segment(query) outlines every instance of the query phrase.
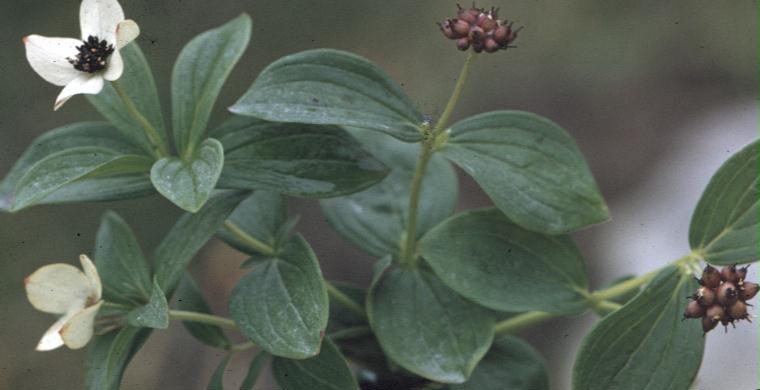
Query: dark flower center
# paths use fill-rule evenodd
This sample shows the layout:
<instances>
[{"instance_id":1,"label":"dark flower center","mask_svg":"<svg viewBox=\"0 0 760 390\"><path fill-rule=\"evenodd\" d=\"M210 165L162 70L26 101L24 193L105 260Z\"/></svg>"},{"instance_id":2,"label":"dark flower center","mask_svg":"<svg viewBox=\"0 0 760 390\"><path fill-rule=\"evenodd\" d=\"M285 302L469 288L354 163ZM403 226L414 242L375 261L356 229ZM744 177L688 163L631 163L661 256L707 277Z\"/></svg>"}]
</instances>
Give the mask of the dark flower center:
<instances>
[{"instance_id":1,"label":"dark flower center","mask_svg":"<svg viewBox=\"0 0 760 390\"><path fill-rule=\"evenodd\" d=\"M97 36L90 35L81 45L76 47L78 52L74 58L67 58L76 70L89 73L93 73L106 68L108 58L114 51L114 47L105 40L99 40Z\"/></svg>"}]
</instances>

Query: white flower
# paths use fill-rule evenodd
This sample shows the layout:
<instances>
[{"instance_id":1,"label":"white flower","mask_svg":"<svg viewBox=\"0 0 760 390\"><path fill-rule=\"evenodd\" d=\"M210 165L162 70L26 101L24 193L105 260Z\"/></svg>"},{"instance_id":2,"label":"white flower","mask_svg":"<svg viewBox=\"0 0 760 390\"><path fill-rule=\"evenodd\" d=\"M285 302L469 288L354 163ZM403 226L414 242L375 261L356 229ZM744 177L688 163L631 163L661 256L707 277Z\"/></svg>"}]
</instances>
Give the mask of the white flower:
<instances>
[{"instance_id":1,"label":"white flower","mask_svg":"<svg viewBox=\"0 0 760 390\"><path fill-rule=\"evenodd\" d=\"M82 40L71 38L46 37L38 35L29 35L23 39L26 49L26 56L31 66L43 79L57 86L65 86L55 101L54 110L59 109L68 99L77 94L96 94L101 91L105 80L114 81L122 76L124 65L119 50L139 35L139 26L133 21L124 19L123 11L117 0L83 0L80 7L80 23Z\"/></svg>"},{"instance_id":2,"label":"white flower","mask_svg":"<svg viewBox=\"0 0 760 390\"><path fill-rule=\"evenodd\" d=\"M81 255L80 260L84 272L71 265L62 263L52 264L40 268L24 280L27 297L33 306L37 309L44 312L63 315L46 331L36 348L39 352L55 349L65 344L69 348L76 349L84 347L93 336L94 328L94 321L98 310L103 303L101 299L102 287L96 267L86 255Z\"/></svg>"}]
</instances>

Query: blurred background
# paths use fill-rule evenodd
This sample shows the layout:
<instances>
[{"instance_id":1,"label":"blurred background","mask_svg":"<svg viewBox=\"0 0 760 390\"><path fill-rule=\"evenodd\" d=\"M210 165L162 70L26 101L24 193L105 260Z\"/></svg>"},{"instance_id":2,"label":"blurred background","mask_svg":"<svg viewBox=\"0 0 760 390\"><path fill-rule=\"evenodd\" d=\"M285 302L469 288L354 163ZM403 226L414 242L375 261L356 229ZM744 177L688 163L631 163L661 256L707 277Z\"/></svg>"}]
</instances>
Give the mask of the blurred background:
<instances>
[{"instance_id":1,"label":"blurred background","mask_svg":"<svg viewBox=\"0 0 760 390\"><path fill-rule=\"evenodd\" d=\"M576 138L609 204L614 220L574 234L586 257L593 288L601 286L621 275L648 271L686 253L689 216L710 176L727 157L758 136L758 0L591 1L495 0L477 5L502 7L500 16L525 26L513 50L479 57L454 120L485 111L508 108L532 111L556 120ZM286 54L323 46L353 51L379 64L407 91L423 113L436 116L445 104L465 55L440 34L434 22L455 16L455 0L380 1L360 0L287 1L122 0L125 14L139 23L143 34L137 39L152 66L167 115L171 67L183 44L194 36L247 11L255 22L250 46L232 74L218 102L211 125L226 119L225 108L235 101L267 64ZM63 349L45 353L33 352L39 337L54 319L33 309L24 297L22 279L44 263L75 262L78 254L91 252L100 216L108 208L119 212L134 229L148 254L181 213L168 202L156 196L128 201L96 204L36 207L13 215L0 215L0 389L81 389L83 352ZM76 121L100 119L83 97L75 97L55 114L51 106L60 89L43 81L27 64L21 37L30 34L79 37L78 0L2 0L0 14L0 178L35 137L52 128ZM173 324L169 331L156 331L126 373L124 389L203 389L222 355L193 340L179 324ZM721 329L710 334L702 367L694 389L758 389L758 324L744 322L724 335ZM291 200L291 212L303 215L298 228L314 247L327 278L368 285L373 260L330 230L315 201ZM597 319L591 313L579 317L556 320L522 334L546 357L553 389L567 389L574 355L583 336ZM191 268L217 313L226 314L226 298L240 274L238 266L244 257L214 240L199 255ZM489 200L473 182L460 173L460 209L489 205ZM242 355L230 365L226 383L235 389L244 375L248 356ZM261 382L261 390L274 389L270 382ZM751 267L753 279L757 279L757 267Z\"/></svg>"}]
</instances>

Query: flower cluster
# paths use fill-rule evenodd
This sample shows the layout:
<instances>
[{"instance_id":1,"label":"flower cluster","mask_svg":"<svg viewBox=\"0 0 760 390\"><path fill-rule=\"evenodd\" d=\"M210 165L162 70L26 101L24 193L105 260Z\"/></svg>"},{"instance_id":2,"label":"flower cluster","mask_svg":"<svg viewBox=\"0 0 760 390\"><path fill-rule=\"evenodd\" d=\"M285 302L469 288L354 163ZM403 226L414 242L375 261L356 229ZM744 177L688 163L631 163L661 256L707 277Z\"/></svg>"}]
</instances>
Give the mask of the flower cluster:
<instances>
[{"instance_id":1,"label":"flower cluster","mask_svg":"<svg viewBox=\"0 0 760 390\"><path fill-rule=\"evenodd\" d=\"M704 332L706 333L715 328L719 322L727 328L728 324L734 325L735 321L745 319L749 320L747 309L748 305L746 302L754 297L758 291L758 284L746 281L747 267L737 269L736 265L723 267L720 271L708 264L704 269L702 276L698 281L700 286L692 296L688 297L690 300L684 313L684 318L701 318Z\"/></svg>"},{"instance_id":2,"label":"flower cluster","mask_svg":"<svg viewBox=\"0 0 760 390\"><path fill-rule=\"evenodd\" d=\"M513 23L499 20L497 15L498 9L492 8L488 10L476 8L474 4L471 8L465 9L458 5L458 11L457 18L450 19L438 24L442 32L449 39L456 40L458 48L463 51L471 48L478 53L484 51L491 53L503 49L507 49L516 38L521 28L513 29Z\"/></svg>"}]
</instances>

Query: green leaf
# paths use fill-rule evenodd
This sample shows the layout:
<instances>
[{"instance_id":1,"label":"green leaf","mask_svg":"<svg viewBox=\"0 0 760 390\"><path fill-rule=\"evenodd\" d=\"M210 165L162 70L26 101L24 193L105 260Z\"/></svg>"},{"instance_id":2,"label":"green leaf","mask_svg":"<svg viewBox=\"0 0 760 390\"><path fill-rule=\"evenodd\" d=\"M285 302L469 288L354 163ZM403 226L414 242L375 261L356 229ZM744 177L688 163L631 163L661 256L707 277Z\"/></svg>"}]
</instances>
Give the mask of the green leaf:
<instances>
[{"instance_id":1,"label":"green leaf","mask_svg":"<svg viewBox=\"0 0 760 390\"><path fill-rule=\"evenodd\" d=\"M636 288L622 295L617 296L613 298L609 299L609 301L620 304L620 305L624 305L634 298L640 291L640 288ZM635 275L627 275L617 278L608 284L599 289L601 290L606 289L622 283L631 279L635 278ZM604 316L616 310L616 309L593 307L592 308L599 316Z\"/></svg>"},{"instance_id":2,"label":"green leaf","mask_svg":"<svg viewBox=\"0 0 760 390\"><path fill-rule=\"evenodd\" d=\"M354 126L380 131L409 142L418 141L421 137L418 127L423 121L422 116L402 90L379 67L362 57L346 52L328 49L318 49L298 53L284 57L270 64L259 76L250 88L229 110L236 114L252 116L273 121Z\"/></svg>"},{"instance_id":3,"label":"green leaf","mask_svg":"<svg viewBox=\"0 0 760 390\"><path fill-rule=\"evenodd\" d=\"M132 42L119 51L123 59L126 71L118 81L122 88L135 105L137 109L157 132L163 143L167 145L167 137L159 98L153 76L150 67L136 42ZM139 146L145 152L152 155L153 147L141 124L128 109L110 82L105 84L103 90L95 95L85 94L90 103L128 139L135 145Z\"/></svg>"},{"instance_id":4,"label":"green leaf","mask_svg":"<svg viewBox=\"0 0 760 390\"><path fill-rule=\"evenodd\" d=\"M361 190L383 179L387 174L387 168L361 147L359 143L340 127L266 122L255 118L233 117L211 133L225 145L225 166L219 183L219 187L245 189L265 189L289 195L305 197L327 197L343 195Z\"/></svg>"},{"instance_id":5,"label":"green leaf","mask_svg":"<svg viewBox=\"0 0 760 390\"><path fill-rule=\"evenodd\" d=\"M408 214L409 194L420 146L416 144L407 144L382 134L365 130L352 129L352 134L361 142L365 149L372 150L376 158L392 169L391 174L378 184L364 191L343 197L321 200L320 204L327 219L336 230L356 245L376 256L398 253L406 227L406 221ZM442 220L451 215L457 203L458 183L456 175L449 163L439 156L433 156L427 168L420 196L420 206L418 210L418 238Z\"/></svg>"},{"instance_id":6,"label":"green leaf","mask_svg":"<svg viewBox=\"0 0 760 390\"><path fill-rule=\"evenodd\" d=\"M280 194L273 192L260 190L254 192L237 207L227 221L231 223L247 235L272 248L276 248L280 245L279 238L282 230L288 220L287 211L287 202ZM242 252L250 254L261 254L260 250L234 234L228 226L223 226L217 234L226 243Z\"/></svg>"},{"instance_id":7,"label":"green leaf","mask_svg":"<svg viewBox=\"0 0 760 390\"><path fill-rule=\"evenodd\" d=\"M758 182L759 159L758 142L757 140L735 154L723 164L711 179L698 204L691 219L689 239L692 250L700 254L703 259L711 264L726 265L758 261L758 243L759 239L758 222L758 196L760 189Z\"/></svg>"},{"instance_id":8,"label":"green leaf","mask_svg":"<svg viewBox=\"0 0 760 390\"><path fill-rule=\"evenodd\" d=\"M432 274L420 269L407 269L388 266L391 257L387 257L378 265L367 302L367 310L370 323L380 344L388 357L406 369L425 378L446 383L462 383L468 378L478 362L485 355L491 344L494 334L494 322L491 313L463 299L448 288Z\"/></svg>"},{"instance_id":9,"label":"green leaf","mask_svg":"<svg viewBox=\"0 0 760 390\"><path fill-rule=\"evenodd\" d=\"M328 299L326 289L317 258L304 238L297 235L284 245L276 257L271 257L258 263L253 270L242 278L233 289L230 300L230 314L243 335L273 355L297 359L303 359L316 355L319 351L328 318Z\"/></svg>"},{"instance_id":10,"label":"green leaf","mask_svg":"<svg viewBox=\"0 0 760 390\"><path fill-rule=\"evenodd\" d=\"M240 386L240 390L253 390L253 387L258 379L259 375L265 364L269 360L270 356L267 352L263 351L259 351L252 359L249 365L248 370L246 376Z\"/></svg>"},{"instance_id":11,"label":"green leaf","mask_svg":"<svg viewBox=\"0 0 760 390\"><path fill-rule=\"evenodd\" d=\"M180 280L187 266L195 255L214 234L239 203L246 196L246 192L232 191L224 191L213 195L202 209L196 213L187 213L180 218L157 248L154 255L155 265L155 276L161 289L165 292L167 296L171 296L177 284Z\"/></svg>"},{"instance_id":12,"label":"green leaf","mask_svg":"<svg viewBox=\"0 0 760 390\"><path fill-rule=\"evenodd\" d=\"M330 340L326 339L322 344L322 348L318 355L309 359L297 360L275 357L272 366L274 378L282 390L359 390L359 387L345 359L337 348Z\"/></svg>"},{"instance_id":13,"label":"green leaf","mask_svg":"<svg viewBox=\"0 0 760 390\"><path fill-rule=\"evenodd\" d=\"M147 173L152 162L150 157L139 155L126 155L113 150L101 147L77 147L51 154L30 167L17 183L10 210L15 211L37 204L74 201L114 199L144 195L153 191L147 187Z\"/></svg>"},{"instance_id":14,"label":"green leaf","mask_svg":"<svg viewBox=\"0 0 760 390\"><path fill-rule=\"evenodd\" d=\"M139 154L143 152L127 140L112 126L104 122L80 122L63 126L44 133L35 139L16 162L0 183L0 211L8 211L11 203L13 193L18 181L32 165L51 154L72 148L84 146L96 146L118 151L124 154ZM89 194L81 194L86 197Z\"/></svg>"},{"instance_id":15,"label":"green leaf","mask_svg":"<svg viewBox=\"0 0 760 390\"><path fill-rule=\"evenodd\" d=\"M172 75L172 104L174 136L177 147L184 157L193 155L195 147L203 137L214 104L225 81L247 46L251 35L251 19L246 13L221 26L203 33L192 39L182 50L175 63Z\"/></svg>"},{"instance_id":16,"label":"green leaf","mask_svg":"<svg viewBox=\"0 0 760 390\"><path fill-rule=\"evenodd\" d=\"M130 325L138 327L144 327L160 329L166 329L169 325L169 306L165 295L160 286L154 281L149 303L134 309L128 314L127 318Z\"/></svg>"},{"instance_id":17,"label":"green leaf","mask_svg":"<svg viewBox=\"0 0 760 390\"><path fill-rule=\"evenodd\" d=\"M496 209L481 209L458 214L446 220L425 235L419 245L420 253L435 272L451 289L481 305L497 310L517 312L533 310L564 314L580 313L586 308L585 294L587 283L582 255L569 237L544 235L523 229L512 223Z\"/></svg>"},{"instance_id":18,"label":"green leaf","mask_svg":"<svg viewBox=\"0 0 760 390\"><path fill-rule=\"evenodd\" d=\"M151 180L156 189L165 197L184 210L196 213L205 203L216 185L224 165L224 149L220 142L212 138L207 138L198 148L192 158L187 160L177 157L165 157L155 162L151 170Z\"/></svg>"},{"instance_id":19,"label":"green leaf","mask_svg":"<svg viewBox=\"0 0 760 390\"><path fill-rule=\"evenodd\" d=\"M451 126L448 141L440 152L474 178L501 211L517 224L527 229L548 234L565 233L607 220L609 216L608 209L593 177L582 155L570 135L552 121L530 113L515 111L496 111L482 114L468 118Z\"/></svg>"},{"instance_id":20,"label":"green leaf","mask_svg":"<svg viewBox=\"0 0 760 390\"><path fill-rule=\"evenodd\" d=\"M197 285L190 275L186 273L182 278L176 293L177 301L177 308L180 310L211 314L211 310L202 295ZM221 329L217 326L188 321L183 321L183 325L193 337L205 344L215 348L226 349L232 344Z\"/></svg>"},{"instance_id":21,"label":"green leaf","mask_svg":"<svg viewBox=\"0 0 760 390\"><path fill-rule=\"evenodd\" d=\"M600 321L583 340L573 368L573 390L615 390L620 389L655 390L679 390L689 388L699 368L704 348L704 339L700 321L682 321L682 313L687 301L683 298L693 293L697 286L689 274L683 273L675 266L666 267L636 298L622 308L610 314Z\"/></svg>"},{"instance_id":22,"label":"green leaf","mask_svg":"<svg viewBox=\"0 0 760 390\"><path fill-rule=\"evenodd\" d=\"M213 373L206 390L224 390L223 380L224 374L227 368L229 362L233 354L227 354L220 362L217 367Z\"/></svg>"},{"instance_id":23,"label":"green leaf","mask_svg":"<svg viewBox=\"0 0 760 390\"><path fill-rule=\"evenodd\" d=\"M549 382L543 357L528 343L516 337L505 335L496 338L490 350L476 368L468 381L463 384L451 386L453 390L549 390Z\"/></svg>"},{"instance_id":24,"label":"green leaf","mask_svg":"<svg viewBox=\"0 0 760 390\"><path fill-rule=\"evenodd\" d=\"M85 380L85 389L90 390L117 390L121 388L120 383L128 364L147 339L152 330L148 328L139 328L127 326L116 332L111 332L104 335L94 337L90 342L84 364L86 373Z\"/></svg>"},{"instance_id":25,"label":"green leaf","mask_svg":"<svg viewBox=\"0 0 760 390\"><path fill-rule=\"evenodd\" d=\"M96 239L94 258L103 287L103 296L107 301L128 304L147 301L151 295L152 285L150 268L132 230L120 216L112 211L108 211L103 215Z\"/></svg>"}]
</instances>

